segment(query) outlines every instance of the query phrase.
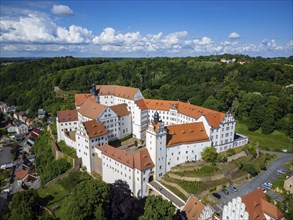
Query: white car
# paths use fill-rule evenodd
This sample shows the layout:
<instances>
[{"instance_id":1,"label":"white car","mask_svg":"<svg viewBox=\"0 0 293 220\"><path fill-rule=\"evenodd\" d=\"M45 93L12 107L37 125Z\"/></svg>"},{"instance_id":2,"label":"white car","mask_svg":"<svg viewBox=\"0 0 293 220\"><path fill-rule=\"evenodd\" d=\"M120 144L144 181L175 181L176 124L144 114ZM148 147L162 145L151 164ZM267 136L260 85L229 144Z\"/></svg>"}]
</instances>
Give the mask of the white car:
<instances>
[{"instance_id":1,"label":"white car","mask_svg":"<svg viewBox=\"0 0 293 220\"><path fill-rule=\"evenodd\" d=\"M277 172L281 174L286 174L284 170L280 169L278 169Z\"/></svg>"},{"instance_id":2,"label":"white car","mask_svg":"<svg viewBox=\"0 0 293 220\"><path fill-rule=\"evenodd\" d=\"M272 183L266 182L261 185L263 187L261 188L267 189L268 189L268 190L272 188Z\"/></svg>"}]
</instances>

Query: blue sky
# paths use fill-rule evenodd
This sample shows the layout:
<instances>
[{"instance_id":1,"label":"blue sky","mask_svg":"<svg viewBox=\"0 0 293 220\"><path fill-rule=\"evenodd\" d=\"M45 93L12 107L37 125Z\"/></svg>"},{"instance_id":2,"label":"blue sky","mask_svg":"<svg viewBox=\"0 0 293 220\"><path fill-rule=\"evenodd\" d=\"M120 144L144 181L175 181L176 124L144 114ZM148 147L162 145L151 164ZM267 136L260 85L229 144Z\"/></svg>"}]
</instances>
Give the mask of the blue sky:
<instances>
[{"instance_id":1,"label":"blue sky","mask_svg":"<svg viewBox=\"0 0 293 220\"><path fill-rule=\"evenodd\" d=\"M262 1L255 0L241 1L166 1L71 1L9 1L1 0L0 39L1 57L25 56L62 56L69 55L81 57L96 56L113 57L195 56L227 53L269 57L293 55L292 16L293 1L272 0Z\"/></svg>"}]
</instances>

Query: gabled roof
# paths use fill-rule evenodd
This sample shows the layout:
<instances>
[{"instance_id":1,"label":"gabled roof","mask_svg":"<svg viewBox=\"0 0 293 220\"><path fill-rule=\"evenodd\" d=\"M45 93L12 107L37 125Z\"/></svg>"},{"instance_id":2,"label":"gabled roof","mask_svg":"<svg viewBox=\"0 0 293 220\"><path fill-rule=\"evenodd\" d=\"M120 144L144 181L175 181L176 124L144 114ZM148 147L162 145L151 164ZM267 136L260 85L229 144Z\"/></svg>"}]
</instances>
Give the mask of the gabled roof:
<instances>
[{"instance_id":1,"label":"gabled roof","mask_svg":"<svg viewBox=\"0 0 293 220\"><path fill-rule=\"evenodd\" d=\"M158 110L169 111L169 109L177 109L178 112L189 117L197 119L201 117L201 116L205 116L209 125L215 128L219 127L220 124L223 120L225 116L225 113L220 112L205 108L187 103L177 101L159 100L149 99L142 99L135 101L138 106L141 110L149 109L154 110Z\"/></svg>"},{"instance_id":2,"label":"gabled roof","mask_svg":"<svg viewBox=\"0 0 293 220\"><path fill-rule=\"evenodd\" d=\"M242 197L242 202L245 204L246 208L247 213L248 211L249 216L249 220L253 220L266 219L264 215L264 213L270 216L275 219L279 220L280 219L284 216L278 208L274 205L268 202L262 189L258 188L257 190L253 191Z\"/></svg>"},{"instance_id":3,"label":"gabled roof","mask_svg":"<svg viewBox=\"0 0 293 220\"><path fill-rule=\"evenodd\" d=\"M58 122L64 122L77 121L78 119L78 117L77 110L65 110L63 111L59 111L57 112ZM34 132L38 133L35 131L34 131Z\"/></svg>"},{"instance_id":4,"label":"gabled roof","mask_svg":"<svg viewBox=\"0 0 293 220\"><path fill-rule=\"evenodd\" d=\"M124 104L113 105L115 106L110 106L111 109L120 117L122 117L130 114L130 111L128 111L127 104L126 104L122 103Z\"/></svg>"},{"instance_id":5,"label":"gabled roof","mask_svg":"<svg viewBox=\"0 0 293 220\"><path fill-rule=\"evenodd\" d=\"M131 168L135 168L142 171L150 168L154 167L154 165L147 149L143 149L139 151L137 151L133 153L119 149L120 148L115 148L107 144L103 145L105 146L98 146L97 144L96 148L102 152L102 154L107 156Z\"/></svg>"},{"instance_id":6,"label":"gabled roof","mask_svg":"<svg viewBox=\"0 0 293 220\"><path fill-rule=\"evenodd\" d=\"M90 138L93 138L101 136L107 134L107 131L105 127L102 122L99 122L95 120L90 120L92 121L83 122L83 124L86 130L87 134Z\"/></svg>"},{"instance_id":7,"label":"gabled roof","mask_svg":"<svg viewBox=\"0 0 293 220\"><path fill-rule=\"evenodd\" d=\"M30 172L27 168L26 170L24 169L20 169L22 170L17 170L15 171L15 175L17 180L21 180L27 176Z\"/></svg>"},{"instance_id":8,"label":"gabled roof","mask_svg":"<svg viewBox=\"0 0 293 220\"><path fill-rule=\"evenodd\" d=\"M187 219L188 220L198 220L205 207L206 206L193 195L190 195L187 202L186 203L182 211L185 212Z\"/></svg>"},{"instance_id":9,"label":"gabled roof","mask_svg":"<svg viewBox=\"0 0 293 220\"><path fill-rule=\"evenodd\" d=\"M136 94L139 90L138 88L129 87L116 85L96 85L96 88L98 92L98 95L103 96L107 95L111 95L119 97L126 99L134 99Z\"/></svg>"},{"instance_id":10,"label":"gabled roof","mask_svg":"<svg viewBox=\"0 0 293 220\"><path fill-rule=\"evenodd\" d=\"M82 105L87 99L91 99L93 102L95 99L92 95L91 93L84 93L82 94L75 94L75 106L79 106L78 107Z\"/></svg>"},{"instance_id":11,"label":"gabled roof","mask_svg":"<svg viewBox=\"0 0 293 220\"><path fill-rule=\"evenodd\" d=\"M199 142L209 141L209 138L205 130L205 128L202 122L196 122L192 123L182 124L176 125L172 125L166 126L167 130L167 146L172 146L180 144L192 143Z\"/></svg>"},{"instance_id":12,"label":"gabled roof","mask_svg":"<svg viewBox=\"0 0 293 220\"><path fill-rule=\"evenodd\" d=\"M106 107L107 106L105 106L101 104L95 103L97 102L93 102L90 100L86 100L83 105L82 105L78 111L81 115L85 116L92 119L95 119L99 117Z\"/></svg>"}]
</instances>

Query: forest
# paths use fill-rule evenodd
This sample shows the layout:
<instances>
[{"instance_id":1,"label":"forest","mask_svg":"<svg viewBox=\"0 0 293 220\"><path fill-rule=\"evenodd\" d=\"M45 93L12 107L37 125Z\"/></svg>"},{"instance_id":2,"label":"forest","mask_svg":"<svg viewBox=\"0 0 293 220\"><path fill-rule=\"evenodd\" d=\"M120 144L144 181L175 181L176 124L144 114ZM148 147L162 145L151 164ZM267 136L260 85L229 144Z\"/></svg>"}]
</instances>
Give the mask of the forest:
<instances>
[{"instance_id":1,"label":"forest","mask_svg":"<svg viewBox=\"0 0 293 220\"><path fill-rule=\"evenodd\" d=\"M22 62L2 62L0 66L0 100L17 106L19 110L28 110L32 116L36 114L38 108L44 108L55 115L58 110L74 108L74 92L89 92L92 83L101 84L113 84L136 87L141 90L145 98L187 101L193 104L224 112L230 108L238 121L247 125L250 131L254 131L261 128L263 133L268 134L277 129L285 132L293 138L293 56L286 58L267 58L225 54L220 56L208 56L177 58L160 57L156 58L113 59L107 58L84 58L62 57L38 59ZM222 57L236 59L236 63L220 63ZM245 59L246 63L241 66L237 61ZM60 87L60 91L54 91L54 87Z\"/></svg>"}]
</instances>

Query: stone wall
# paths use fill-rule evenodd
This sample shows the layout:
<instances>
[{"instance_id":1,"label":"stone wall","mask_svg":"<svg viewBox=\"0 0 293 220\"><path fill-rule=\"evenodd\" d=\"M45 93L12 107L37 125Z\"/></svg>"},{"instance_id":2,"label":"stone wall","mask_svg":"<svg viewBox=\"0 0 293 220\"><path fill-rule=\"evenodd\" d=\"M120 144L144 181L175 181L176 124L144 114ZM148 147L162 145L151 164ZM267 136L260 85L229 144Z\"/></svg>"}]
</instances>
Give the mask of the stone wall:
<instances>
[{"instance_id":1,"label":"stone wall","mask_svg":"<svg viewBox=\"0 0 293 220\"><path fill-rule=\"evenodd\" d=\"M213 181L218 180L224 178L225 178L225 174L219 174L211 176L201 177L190 177L177 175L173 173L168 173L168 175L172 178L179 180L192 181Z\"/></svg>"},{"instance_id":2,"label":"stone wall","mask_svg":"<svg viewBox=\"0 0 293 220\"><path fill-rule=\"evenodd\" d=\"M247 154L243 151L241 152L231 156L227 157L227 162L230 162L237 159L241 157L247 156Z\"/></svg>"}]
</instances>

